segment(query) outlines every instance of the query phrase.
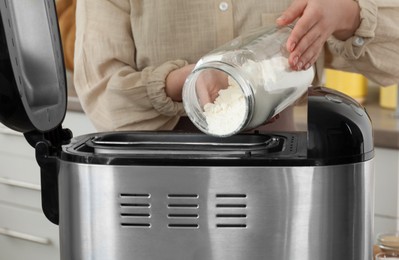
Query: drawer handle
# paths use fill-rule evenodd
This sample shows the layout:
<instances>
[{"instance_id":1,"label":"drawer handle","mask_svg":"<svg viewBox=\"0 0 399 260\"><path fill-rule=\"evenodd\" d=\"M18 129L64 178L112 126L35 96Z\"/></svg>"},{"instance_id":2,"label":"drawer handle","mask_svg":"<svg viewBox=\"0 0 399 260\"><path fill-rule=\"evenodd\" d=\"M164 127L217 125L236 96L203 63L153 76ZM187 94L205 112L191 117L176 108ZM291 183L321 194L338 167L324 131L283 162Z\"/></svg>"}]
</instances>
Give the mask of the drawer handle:
<instances>
[{"instance_id":1,"label":"drawer handle","mask_svg":"<svg viewBox=\"0 0 399 260\"><path fill-rule=\"evenodd\" d=\"M41 191L41 189L40 185L38 185L30 183L19 181L14 180L6 178L4 178L0 177L0 183L3 184L10 186L27 189L38 191Z\"/></svg>"},{"instance_id":2,"label":"drawer handle","mask_svg":"<svg viewBox=\"0 0 399 260\"><path fill-rule=\"evenodd\" d=\"M49 245L51 244L51 240L47 238L43 238L15 231L0 227L0 235L8 236L9 237L23 240L44 245Z\"/></svg>"}]
</instances>

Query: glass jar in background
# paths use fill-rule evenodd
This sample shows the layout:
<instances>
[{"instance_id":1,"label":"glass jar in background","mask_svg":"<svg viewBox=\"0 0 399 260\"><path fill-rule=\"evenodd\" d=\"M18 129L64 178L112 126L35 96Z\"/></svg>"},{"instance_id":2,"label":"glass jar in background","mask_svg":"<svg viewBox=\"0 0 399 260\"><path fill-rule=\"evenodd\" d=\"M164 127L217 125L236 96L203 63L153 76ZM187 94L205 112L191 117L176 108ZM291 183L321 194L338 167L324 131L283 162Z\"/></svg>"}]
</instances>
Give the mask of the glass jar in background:
<instances>
[{"instance_id":1,"label":"glass jar in background","mask_svg":"<svg viewBox=\"0 0 399 260\"><path fill-rule=\"evenodd\" d=\"M383 233L377 235L377 244L381 251L381 253L396 255L397 258L393 258L399 260L399 231L395 232Z\"/></svg>"},{"instance_id":2,"label":"glass jar in background","mask_svg":"<svg viewBox=\"0 0 399 260\"><path fill-rule=\"evenodd\" d=\"M393 253L379 253L375 256L375 260L399 260L399 254Z\"/></svg>"},{"instance_id":3,"label":"glass jar in background","mask_svg":"<svg viewBox=\"0 0 399 260\"><path fill-rule=\"evenodd\" d=\"M368 82L367 78L360 74L356 73L342 71L330 69L325 69L325 86L343 93L351 97L357 101L362 105L365 101L367 96L368 90Z\"/></svg>"},{"instance_id":4,"label":"glass jar in background","mask_svg":"<svg viewBox=\"0 0 399 260\"><path fill-rule=\"evenodd\" d=\"M188 116L198 129L207 134L221 137L230 136L239 132L260 126L286 108L291 105L305 93L312 82L314 77L314 70L312 66L308 70L296 71L291 70L288 63L289 54L286 50L286 42L292 30L291 26L279 28L261 28L248 34L238 37L201 58L185 82L183 90L183 103Z\"/></svg>"}]
</instances>

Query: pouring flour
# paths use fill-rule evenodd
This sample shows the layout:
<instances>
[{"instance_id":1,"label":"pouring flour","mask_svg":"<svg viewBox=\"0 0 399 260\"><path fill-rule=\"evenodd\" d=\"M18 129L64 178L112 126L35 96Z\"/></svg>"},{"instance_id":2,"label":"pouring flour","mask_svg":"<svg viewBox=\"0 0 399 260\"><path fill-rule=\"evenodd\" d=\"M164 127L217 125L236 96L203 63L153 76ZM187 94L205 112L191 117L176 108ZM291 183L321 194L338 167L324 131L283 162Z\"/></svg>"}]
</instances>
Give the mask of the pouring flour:
<instances>
[{"instance_id":1,"label":"pouring flour","mask_svg":"<svg viewBox=\"0 0 399 260\"><path fill-rule=\"evenodd\" d=\"M292 104L306 92L314 77L314 70L311 66L308 70L294 71L289 68L287 53L284 50L285 42L291 30L290 26L282 28L263 29L249 35L236 38L231 43L227 44L205 56L200 60L186 82L183 91L183 101L187 114L193 123L202 131L210 135L225 137L259 126ZM219 96L213 102L202 105L198 93L205 90L198 80L203 72L213 70L222 71L228 79L225 86L220 86Z\"/></svg>"}]
</instances>

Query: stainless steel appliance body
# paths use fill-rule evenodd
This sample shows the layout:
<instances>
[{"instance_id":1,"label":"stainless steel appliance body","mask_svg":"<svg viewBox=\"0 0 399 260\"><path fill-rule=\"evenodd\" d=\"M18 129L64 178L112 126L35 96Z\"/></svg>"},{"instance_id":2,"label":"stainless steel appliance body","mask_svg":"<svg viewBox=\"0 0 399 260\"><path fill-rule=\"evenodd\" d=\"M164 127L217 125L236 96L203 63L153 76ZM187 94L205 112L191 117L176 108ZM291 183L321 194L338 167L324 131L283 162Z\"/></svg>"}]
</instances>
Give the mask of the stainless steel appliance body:
<instances>
[{"instance_id":1,"label":"stainless steel appliance body","mask_svg":"<svg viewBox=\"0 0 399 260\"><path fill-rule=\"evenodd\" d=\"M372 240L373 162L324 167L235 167L117 166L91 165L62 162L59 176L60 190L60 234L62 259L95 259L99 260L120 259L163 260L190 259L225 260L290 259L301 260L372 259Z\"/></svg>"},{"instance_id":2,"label":"stainless steel appliance body","mask_svg":"<svg viewBox=\"0 0 399 260\"><path fill-rule=\"evenodd\" d=\"M101 133L72 138L72 132L61 127L66 111L67 95L62 49L53 0L0 0L0 122L12 129L22 132L35 150L37 161L41 169L41 187L43 212L49 220L60 227L61 260L126 260L130 259L217 260L231 259L240 260L272 259L301 260L370 260L372 251L373 195L373 163L374 151L371 122L365 110L357 102L342 94L323 88L313 87L308 90L308 132L243 133L225 138L212 137L196 133L137 132Z\"/></svg>"}]
</instances>

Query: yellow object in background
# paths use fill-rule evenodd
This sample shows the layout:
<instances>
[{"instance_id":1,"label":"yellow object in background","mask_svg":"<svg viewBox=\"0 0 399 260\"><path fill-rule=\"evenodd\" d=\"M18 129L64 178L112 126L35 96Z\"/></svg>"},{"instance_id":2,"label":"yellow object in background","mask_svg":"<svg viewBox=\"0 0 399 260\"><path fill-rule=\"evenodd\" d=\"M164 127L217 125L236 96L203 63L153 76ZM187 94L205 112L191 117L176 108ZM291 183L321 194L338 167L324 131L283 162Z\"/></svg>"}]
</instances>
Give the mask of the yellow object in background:
<instances>
[{"instance_id":1,"label":"yellow object in background","mask_svg":"<svg viewBox=\"0 0 399 260\"><path fill-rule=\"evenodd\" d=\"M325 86L343 93L355 99L360 103L364 102L366 98L368 90L368 82L367 78L362 75L357 73L353 73L330 69L325 69Z\"/></svg>"},{"instance_id":2,"label":"yellow object in background","mask_svg":"<svg viewBox=\"0 0 399 260\"><path fill-rule=\"evenodd\" d=\"M396 109L398 100L398 85L396 84L394 85L380 87L380 97L379 102L381 107L391 109Z\"/></svg>"},{"instance_id":3,"label":"yellow object in background","mask_svg":"<svg viewBox=\"0 0 399 260\"><path fill-rule=\"evenodd\" d=\"M64 55L64 60L66 69L73 72L74 68L74 46L76 30L75 14L76 12L76 4L77 0L56 0L57 15L58 17L60 34L62 42Z\"/></svg>"}]
</instances>

